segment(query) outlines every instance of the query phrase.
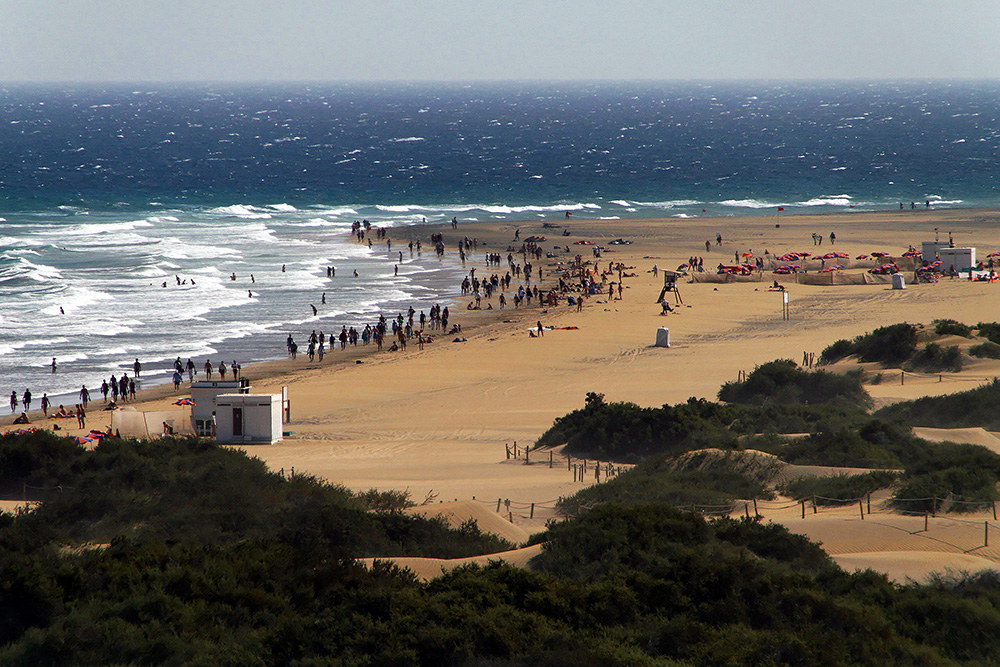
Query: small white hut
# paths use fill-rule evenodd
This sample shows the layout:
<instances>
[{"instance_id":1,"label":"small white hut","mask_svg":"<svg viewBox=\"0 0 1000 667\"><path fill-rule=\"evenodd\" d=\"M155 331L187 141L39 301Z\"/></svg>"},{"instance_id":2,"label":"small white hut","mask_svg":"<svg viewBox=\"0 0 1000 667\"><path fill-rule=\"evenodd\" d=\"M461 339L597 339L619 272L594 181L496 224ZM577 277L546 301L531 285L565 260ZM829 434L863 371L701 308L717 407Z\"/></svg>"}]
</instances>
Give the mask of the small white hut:
<instances>
[{"instance_id":1,"label":"small white hut","mask_svg":"<svg viewBox=\"0 0 1000 667\"><path fill-rule=\"evenodd\" d=\"M212 436L212 416L216 409L216 397L225 394L248 394L250 390L249 380L242 379L236 380L209 380L193 382L191 386L191 399L195 404L191 410L191 422L195 433L200 436Z\"/></svg>"},{"instance_id":2,"label":"small white hut","mask_svg":"<svg viewBox=\"0 0 1000 667\"><path fill-rule=\"evenodd\" d=\"M215 397L216 427L216 441L225 444L274 444L282 440L282 396L278 394L222 394Z\"/></svg>"},{"instance_id":3,"label":"small white hut","mask_svg":"<svg viewBox=\"0 0 1000 667\"><path fill-rule=\"evenodd\" d=\"M969 271L976 266L976 248L949 248L939 249L938 254L942 262L941 270L948 272L953 266L956 271L960 273Z\"/></svg>"}]
</instances>

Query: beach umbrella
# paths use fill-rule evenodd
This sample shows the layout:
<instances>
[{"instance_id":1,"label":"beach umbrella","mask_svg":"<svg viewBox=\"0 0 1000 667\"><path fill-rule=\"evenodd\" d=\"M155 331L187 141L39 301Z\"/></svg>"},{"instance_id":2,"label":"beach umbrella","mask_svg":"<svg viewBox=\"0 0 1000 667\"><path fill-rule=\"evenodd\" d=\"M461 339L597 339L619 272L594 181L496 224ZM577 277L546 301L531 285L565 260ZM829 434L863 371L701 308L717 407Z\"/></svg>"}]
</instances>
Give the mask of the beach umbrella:
<instances>
[{"instance_id":1,"label":"beach umbrella","mask_svg":"<svg viewBox=\"0 0 1000 667\"><path fill-rule=\"evenodd\" d=\"M1000 252L994 252L987 255L988 258L991 258L1000 256Z\"/></svg>"},{"instance_id":2,"label":"beach umbrella","mask_svg":"<svg viewBox=\"0 0 1000 667\"><path fill-rule=\"evenodd\" d=\"M174 405L185 406L195 406L198 404L189 398L184 398L178 400L173 403Z\"/></svg>"},{"instance_id":3,"label":"beach umbrella","mask_svg":"<svg viewBox=\"0 0 1000 667\"><path fill-rule=\"evenodd\" d=\"M746 253L742 253L742 257L752 257L754 253L750 252L744 252Z\"/></svg>"},{"instance_id":4,"label":"beach umbrella","mask_svg":"<svg viewBox=\"0 0 1000 667\"><path fill-rule=\"evenodd\" d=\"M84 437L78 436L74 436L69 439L76 444L83 444L94 441L92 440L94 439L88 436Z\"/></svg>"}]
</instances>

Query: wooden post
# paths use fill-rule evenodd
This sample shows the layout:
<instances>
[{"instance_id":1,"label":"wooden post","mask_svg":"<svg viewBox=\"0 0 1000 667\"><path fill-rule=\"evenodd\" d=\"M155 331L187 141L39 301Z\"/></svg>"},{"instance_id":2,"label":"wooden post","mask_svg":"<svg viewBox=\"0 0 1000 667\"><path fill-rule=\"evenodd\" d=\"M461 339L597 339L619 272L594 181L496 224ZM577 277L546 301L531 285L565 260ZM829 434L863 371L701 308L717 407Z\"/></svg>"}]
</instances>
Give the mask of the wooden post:
<instances>
[{"instance_id":1,"label":"wooden post","mask_svg":"<svg viewBox=\"0 0 1000 667\"><path fill-rule=\"evenodd\" d=\"M550 455L549 466L550 470L553 466L553 462L554 460L553 453L554 452L550 451Z\"/></svg>"},{"instance_id":2,"label":"wooden post","mask_svg":"<svg viewBox=\"0 0 1000 667\"><path fill-rule=\"evenodd\" d=\"M943 375L941 374L939 374L939 383L943 381Z\"/></svg>"},{"instance_id":3,"label":"wooden post","mask_svg":"<svg viewBox=\"0 0 1000 667\"><path fill-rule=\"evenodd\" d=\"M568 470L572 469L572 457L568 455L567 460Z\"/></svg>"},{"instance_id":4,"label":"wooden post","mask_svg":"<svg viewBox=\"0 0 1000 667\"><path fill-rule=\"evenodd\" d=\"M816 514L818 513L816 498L815 494L814 493L812 501L813 513Z\"/></svg>"},{"instance_id":5,"label":"wooden post","mask_svg":"<svg viewBox=\"0 0 1000 667\"><path fill-rule=\"evenodd\" d=\"M995 500L992 504L993 517L995 521L997 519L996 505L996 501Z\"/></svg>"},{"instance_id":6,"label":"wooden post","mask_svg":"<svg viewBox=\"0 0 1000 667\"><path fill-rule=\"evenodd\" d=\"M928 532L929 528L929 516L927 512L925 510L925 523L924 532Z\"/></svg>"},{"instance_id":7,"label":"wooden post","mask_svg":"<svg viewBox=\"0 0 1000 667\"><path fill-rule=\"evenodd\" d=\"M284 480L285 477L284 470L283 466L280 470L280 474Z\"/></svg>"},{"instance_id":8,"label":"wooden post","mask_svg":"<svg viewBox=\"0 0 1000 667\"><path fill-rule=\"evenodd\" d=\"M901 370L900 378L901 380L901 385L905 384L905 371Z\"/></svg>"},{"instance_id":9,"label":"wooden post","mask_svg":"<svg viewBox=\"0 0 1000 667\"><path fill-rule=\"evenodd\" d=\"M988 521L984 521L984 547L988 547L988 528L989 526Z\"/></svg>"},{"instance_id":10,"label":"wooden post","mask_svg":"<svg viewBox=\"0 0 1000 667\"><path fill-rule=\"evenodd\" d=\"M745 512L745 516L748 520L749 518L749 503L745 503L744 506Z\"/></svg>"},{"instance_id":11,"label":"wooden post","mask_svg":"<svg viewBox=\"0 0 1000 667\"><path fill-rule=\"evenodd\" d=\"M533 501L530 506L530 509L529 518L533 519L535 504Z\"/></svg>"},{"instance_id":12,"label":"wooden post","mask_svg":"<svg viewBox=\"0 0 1000 667\"><path fill-rule=\"evenodd\" d=\"M760 516L758 511L757 500L758 499L754 498L753 501L755 516L755 517L759 517Z\"/></svg>"},{"instance_id":13,"label":"wooden post","mask_svg":"<svg viewBox=\"0 0 1000 667\"><path fill-rule=\"evenodd\" d=\"M801 511L801 518L804 519L805 517L805 510L804 499L800 501Z\"/></svg>"},{"instance_id":14,"label":"wooden post","mask_svg":"<svg viewBox=\"0 0 1000 667\"><path fill-rule=\"evenodd\" d=\"M508 461L511 457L511 452L509 444L505 443L506 457Z\"/></svg>"},{"instance_id":15,"label":"wooden post","mask_svg":"<svg viewBox=\"0 0 1000 667\"><path fill-rule=\"evenodd\" d=\"M861 520L864 520L864 508L863 504L861 500L859 500L859 508Z\"/></svg>"},{"instance_id":16,"label":"wooden post","mask_svg":"<svg viewBox=\"0 0 1000 667\"><path fill-rule=\"evenodd\" d=\"M868 514L871 514L871 495L869 492L867 495L867 510Z\"/></svg>"},{"instance_id":17,"label":"wooden post","mask_svg":"<svg viewBox=\"0 0 1000 667\"><path fill-rule=\"evenodd\" d=\"M498 498L496 512L498 513L500 512L501 500L502 499Z\"/></svg>"},{"instance_id":18,"label":"wooden post","mask_svg":"<svg viewBox=\"0 0 1000 667\"><path fill-rule=\"evenodd\" d=\"M508 512L508 518L510 523L513 523L512 512Z\"/></svg>"},{"instance_id":19,"label":"wooden post","mask_svg":"<svg viewBox=\"0 0 1000 667\"><path fill-rule=\"evenodd\" d=\"M530 450L526 447L524 451L525 457L525 465L529 464L530 453L529 455Z\"/></svg>"}]
</instances>

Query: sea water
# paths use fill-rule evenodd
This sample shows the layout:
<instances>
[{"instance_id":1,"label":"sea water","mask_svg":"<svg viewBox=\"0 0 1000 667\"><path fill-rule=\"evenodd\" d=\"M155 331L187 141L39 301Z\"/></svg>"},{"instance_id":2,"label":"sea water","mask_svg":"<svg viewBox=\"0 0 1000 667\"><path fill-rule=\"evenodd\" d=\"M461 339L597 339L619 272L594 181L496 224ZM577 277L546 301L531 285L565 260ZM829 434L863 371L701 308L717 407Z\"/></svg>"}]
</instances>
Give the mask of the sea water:
<instances>
[{"instance_id":1,"label":"sea water","mask_svg":"<svg viewBox=\"0 0 1000 667\"><path fill-rule=\"evenodd\" d=\"M899 202L949 206L994 206L1000 203L1000 85L995 82L780 83L351 85L54 87L29 85L0 88L0 392L66 393L127 369L138 357L148 381L167 381L174 358L245 363L282 357L289 332L301 341L313 328L328 333L413 307L423 310L454 295L464 269L451 257L355 243L348 230L356 219L387 227L459 219L451 247L480 220L563 220L565 213L619 221L626 236L629 218L761 214L783 206L788 213L898 209Z\"/></svg>"}]
</instances>

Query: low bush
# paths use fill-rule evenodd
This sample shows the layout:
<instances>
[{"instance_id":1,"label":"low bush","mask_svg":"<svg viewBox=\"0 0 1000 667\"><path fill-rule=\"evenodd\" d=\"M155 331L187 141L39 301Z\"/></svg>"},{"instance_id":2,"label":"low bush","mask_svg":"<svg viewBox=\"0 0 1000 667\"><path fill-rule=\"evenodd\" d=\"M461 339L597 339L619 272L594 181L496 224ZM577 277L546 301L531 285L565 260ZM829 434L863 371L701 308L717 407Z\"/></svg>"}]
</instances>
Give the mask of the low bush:
<instances>
[{"instance_id":1,"label":"low bush","mask_svg":"<svg viewBox=\"0 0 1000 667\"><path fill-rule=\"evenodd\" d=\"M933 342L928 342L920 352L916 353L906 365L907 370L921 370L929 372L936 372L945 370L958 373L963 367L963 360L961 352L958 346L943 347Z\"/></svg>"},{"instance_id":2,"label":"low bush","mask_svg":"<svg viewBox=\"0 0 1000 667\"><path fill-rule=\"evenodd\" d=\"M892 485L900 477L897 471L877 470L860 474L843 474L826 477L803 477L786 483L779 487L780 492L798 500L806 500L815 499L817 505L839 504L861 498L872 492Z\"/></svg>"},{"instance_id":3,"label":"low bush","mask_svg":"<svg viewBox=\"0 0 1000 667\"><path fill-rule=\"evenodd\" d=\"M975 327L978 335L996 344L1000 344L1000 323L996 322L992 322L988 323L980 322Z\"/></svg>"},{"instance_id":4,"label":"low bush","mask_svg":"<svg viewBox=\"0 0 1000 667\"><path fill-rule=\"evenodd\" d=\"M856 355L861 362L879 362L884 366L897 366L908 360L916 350L916 327L907 323L900 323L879 328L850 340L838 340L823 350L820 356L820 364L829 364L851 355Z\"/></svg>"},{"instance_id":5,"label":"low bush","mask_svg":"<svg viewBox=\"0 0 1000 667\"><path fill-rule=\"evenodd\" d=\"M977 388L960 393L916 399L911 401L902 401L882 408L874 413L877 418L911 426L946 428L982 427L988 430L1000 430L1000 412L995 408L1000 402L1000 382L995 380Z\"/></svg>"},{"instance_id":6,"label":"low bush","mask_svg":"<svg viewBox=\"0 0 1000 667\"><path fill-rule=\"evenodd\" d=\"M1000 359L1000 344L991 341L987 341L978 345L972 346L969 350L969 355L981 358Z\"/></svg>"},{"instance_id":7,"label":"low bush","mask_svg":"<svg viewBox=\"0 0 1000 667\"><path fill-rule=\"evenodd\" d=\"M955 335L967 338L972 336L972 328L969 326L952 319L938 319L933 321L935 333L939 335Z\"/></svg>"},{"instance_id":8,"label":"low bush","mask_svg":"<svg viewBox=\"0 0 1000 667\"><path fill-rule=\"evenodd\" d=\"M759 366L742 382L730 382L723 385L718 394L719 399L726 402L760 406L768 403L789 404L845 404L855 407L864 408L871 404L871 400L863 388L858 373L838 374L825 371L808 372L801 370L792 360L776 360Z\"/></svg>"}]
</instances>

